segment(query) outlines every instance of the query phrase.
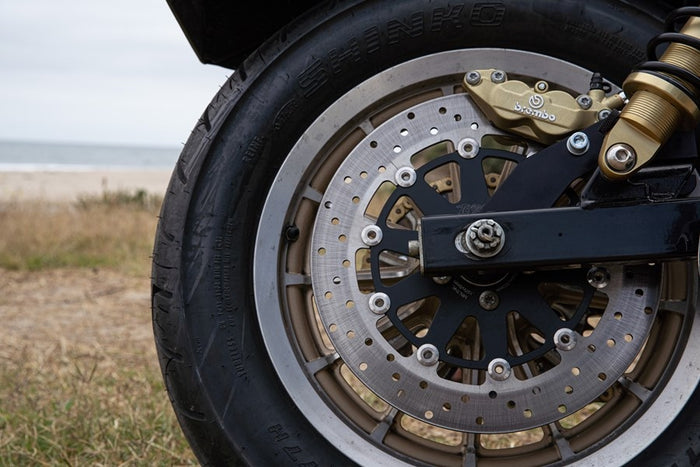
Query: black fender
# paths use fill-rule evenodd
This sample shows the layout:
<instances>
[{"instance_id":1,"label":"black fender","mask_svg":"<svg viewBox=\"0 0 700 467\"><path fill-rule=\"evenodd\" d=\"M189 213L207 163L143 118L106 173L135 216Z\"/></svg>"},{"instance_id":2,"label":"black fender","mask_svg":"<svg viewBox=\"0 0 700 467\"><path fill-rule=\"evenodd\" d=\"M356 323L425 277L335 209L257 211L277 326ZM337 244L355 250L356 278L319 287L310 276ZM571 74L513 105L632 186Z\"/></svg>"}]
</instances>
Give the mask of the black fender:
<instances>
[{"instance_id":1,"label":"black fender","mask_svg":"<svg viewBox=\"0 0 700 467\"><path fill-rule=\"evenodd\" d=\"M239 64L268 38L278 31L284 35L283 27L296 17L300 16L325 0L277 0L272 2L261 0L254 1L240 0L166 0L200 61L207 64L213 64L232 69L237 68ZM657 17L663 17L674 8L687 5L697 5L697 0L620 0L623 2ZM491 5L501 1L489 1ZM585 0L562 0L572 2ZM471 9L465 8L466 15Z\"/></svg>"},{"instance_id":2,"label":"black fender","mask_svg":"<svg viewBox=\"0 0 700 467\"><path fill-rule=\"evenodd\" d=\"M294 18L322 2L322 0L279 0L272 2L263 1L217 0L166 0L195 52L202 63L214 64L234 69L254 50L262 43Z\"/></svg>"}]
</instances>

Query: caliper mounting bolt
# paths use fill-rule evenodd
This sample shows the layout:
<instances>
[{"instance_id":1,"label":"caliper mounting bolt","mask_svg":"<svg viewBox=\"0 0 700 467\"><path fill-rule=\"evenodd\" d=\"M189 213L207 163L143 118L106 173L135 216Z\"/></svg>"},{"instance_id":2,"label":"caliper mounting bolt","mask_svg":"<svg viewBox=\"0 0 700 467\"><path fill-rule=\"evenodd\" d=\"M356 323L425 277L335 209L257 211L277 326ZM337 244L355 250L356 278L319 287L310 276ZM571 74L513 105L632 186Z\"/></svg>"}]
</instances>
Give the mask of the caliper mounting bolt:
<instances>
[{"instance_id":1,"label":"caliper mounting bolt","mask_svg":"<svg viewBox=\"0 0 700 467\"><path fill-rule=\"evenodd\" d=\"M477 71L471 71L466 74L466 75L465 79L468 84L473 85L471 86L478 85L481 81L481 74Z\"/></svg>"},{"instance_id":2,"label":"caliper mounting bolt","mask_svg":"<svg viewBox=\"0 0 700 467\"><path fill-rule=\"evenodd\" d=\"M567 148L569 152L573 155L578 156L585 154L588 150L590 146L589 138L585 133L581 132L575 132L568 138L567 143Z\"/></svg>"}]
</instances>

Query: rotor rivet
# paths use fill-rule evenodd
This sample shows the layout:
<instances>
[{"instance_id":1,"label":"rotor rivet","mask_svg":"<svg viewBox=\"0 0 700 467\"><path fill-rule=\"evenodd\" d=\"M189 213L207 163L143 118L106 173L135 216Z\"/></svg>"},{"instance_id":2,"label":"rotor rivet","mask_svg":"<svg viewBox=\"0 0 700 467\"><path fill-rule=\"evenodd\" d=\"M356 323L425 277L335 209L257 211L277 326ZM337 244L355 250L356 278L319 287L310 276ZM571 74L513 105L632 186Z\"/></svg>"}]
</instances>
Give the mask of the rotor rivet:
<instances>
[{"instance_id":1,"label":"rotor rivet","mask_svg":"<svg viewBox=\"0 0 700 467\"><path fill-rule=\"evenodd\" d=\"M471 71L466 74L466 75L465 79L468 84L474 86L474 85L478 85L481 81L481 76L479 72L477 71Z\"/></svg>"},{"instance_id":2,"label":"rotor rivet","mask_svg":"<svg viewBox=\"0 0 700 467\"><path fill-rule=\"evenodd\" d=\"M609 272L604 268L597 267L593 267L588 271L587 276L587 280L590 285L598 289L602 289L606 287L609 283L611 277Z\"/></svg>"},{"instance_id":3,"label":"rotor rivet","mask_svg":"<svg viewBox=\"0 0 700 467\"><path fill-rule=\"evenodd\" d=\"M584 94L577 97L576 101L581 108L585 110L590 109L592 105L593 102L591 98L587 95Z\"/></svg>"},{"instance_id":4,"label":"rotor rivet","mask_svg":"<svg viewBox=\"0 0 700 467\"><path fill-rule=\"evenodd\" d=\"M430 344L423 344L417 349L416 356L418 362L425 366L433 366L438 362L439 358L439 351L434 345Z\"/></svg>"},{"instance_id":5,"label":"rotor rivet","mask_svg":"<svg viewBox=\"0 0 700 467\"><path fill-rule=\"evenodd\" d=\"M410 167L403 167L398 169L395 175L395 180L398 185L402 187L409 187L415 184L417 178L416 173L414 169Z\"/></svg>"},{"instance_id":6,"label":"rotor rivet","mask_svg":"<svg viewBox=\"0 0 700 467\"><path fill-rule=\"evenodd\" d=\"M475 139L471 138L465 138L460 140L457 146L457 151L460 156L465 159L472 159L477 156L480 148L479 143Z\"/></svg>"},{"instance_id":7,"label":"rotor rivet","mask_svg":"<svg viewBox=\"0 0 700 467\"><path fill-rule=\"evenodd\" d=\"M567 143L567 148L569 152L573 155L579 156L585 154L588 150L590 146L589 138L585 133L581 132L575 132L568 138Z\"/></svg>"},{"instance_id":8,"label":"rotor rivet","mask_svg":"<svg viewBox=\"0 0 700 467\"><path fill-rule=\"evenodd\" d=\"M500 70L494 70L491 74L491 81L494 83L498 84L502 83L506 81L506 73Z\"/></svg>"},{"instance_id":9,"label":"rotor rivet","mask_svg":"<svg viewBox=\"0 0 700 467\"><path fill-rule=\"evenodd\" d=\"M485 310L490 311L494 310L498 307L500 303L500 299L497 293L492 291L488 290L481 293L479 297L479 305Z\"/></svg>"},{"instance_id":10,"label":"rotor rivet","mask_svg":"<svg viewBox=\"0 0 700 467\"><path fill-rule=\"evenodd\" d=\"M504 381L510 377L511 371L511 367L509 363L504 359L500 358L496 358L491 361L488 366L487 371L491 378L497 381Z\"/></svg>"},{"instance_id":11,"label":"rotor rivet","mask_svg":"<svg viewBox=\"0 0 700 467\"><path fill-rule=\"evenodd\" d=\"M368 246L374 246L380 243L382 239L383 235L381 228L376 225L367 225L361 232L361 238L363 242Z\"/></svg>"},{"instance_id":12,"label":"rotor rivet","mask_svg":"<svg viewBox=\"0 0 700 467\"><path fill-rule=\"evenodd\" d=\"M577 340L577 334L570 329L566 328L561 328L555 332L554 337L554 341L555 345L559 350L566 351L572 350L576 346Z\"/></svg>"},{"instance_id":13,"label":"rotor rivet","mask_svg":"<svg viewBox=\"0 0 700 467\"><path fill-rule=\"evenodd\" d=\"M457 237L458 241L456 243L459 250L466 253L469 252L480 258L488 258L497 255L502 249L505 243L505 234L503 228L495 221L491 219L480 219L472 224L463 232Z\"/></svg>"},{"instance_id":14,"label":"rotor rivet","mask_svg":"<svg viewBox=\"0 0 700 467\"><path fill-rule=\"evenodd\" d=\"M390 309L391 303L389 296L387 294L380 292L372 294L369 298L369 307L372 312L379 315L386 313Z\"/></svg>"},{"instance_id":15,"label":"rotor rivet","mask_svg":"<svg viewBox=\"0 0 700 467\"><path fill-rule=\"evenodd\" d=\"M611 170L622 173L626 172L635 165L637 158L636 153L632 147L623 143L618 143L613 145L606 151L605 158L607 164Z\"/></svg>"}]
</instances>

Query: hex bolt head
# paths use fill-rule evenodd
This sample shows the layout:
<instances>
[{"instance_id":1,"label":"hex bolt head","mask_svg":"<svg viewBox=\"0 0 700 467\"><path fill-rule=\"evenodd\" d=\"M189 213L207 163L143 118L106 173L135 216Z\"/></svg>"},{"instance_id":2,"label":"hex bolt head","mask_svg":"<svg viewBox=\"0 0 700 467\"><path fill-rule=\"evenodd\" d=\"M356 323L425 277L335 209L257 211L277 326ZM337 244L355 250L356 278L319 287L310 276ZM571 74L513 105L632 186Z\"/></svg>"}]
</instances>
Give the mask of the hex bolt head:
<instances>
[{"instance_id":1,"label":"hex bolt head","mask_svg":"<svg viewBox=\"0 0 700 467\"><path fill-rule=\"evenodd\" d=\"M481 81L481 74L477 71L471 71L466 74L465 79L465 80L468 84L473 86L478 85Z\"/></svg>"},{"instance_id":2,"label":"hex bolt head","mask_svg":"<svg viewBox=\"0 0 700 467\"><path fill-rule=\"evenodd\" d=\"M554 342L556 347L560 350L565 351L569 351L573 349L577 343L577 334L573 330L566 328L561 328L555 332L554 337Z\"/></svg>"},{"instance_id":3,"label":"hex bolt head","mask_svg":"<svg viewBox=\"0 0 700 467\"><path fill-rule=\"evenodd\" d=\"M492 82L498 84L502 83L506 81L507 77L505 72L501 70L494 70L491 74L490 78Z\"/></svg>"},{"instance_id":4,"label":"hex bolt head","mask_svg":"<svg viewBox=\"0 0 700 467\"><path fill-rule=\"evenodd\" d=\"M503 381L507 380L510 376L511 372L511 367L509 363L504 359L500 358L496 358L491 361L488 366L487 371L491 378L497 381Z\"/></svg>"},{"instance_id":5,"label":"hex bolt head","mask_svg":"<svg viewBox=\"0 0 700 467\"><path fill-rule=\"evenodd\" d=\"M587 280L592 287L599 289L603 289L608 285L611 278L610 273L605 268L599 267L592 267L587 273Z\"/></svg>"},{"instance_id":6,"label":"hex bolt head","mask_svg":"<svg viewBox=\"0 0 700 467\"><path fill-rule=\"evenodd\" d=\"M585 133L581 132L575 132L568 138L567 143L567 148L569 152L573 155L578 156L585 154L588 150L590 146L590 142L588 137Z\"/></svg>"},{"instance_id":7,"label":"hex bolt head","mask_svg":"<svg viewBox=\"0 0 700 467\"><path fill-rule=\"evenodd\" d=\"M452 279L452 277L450 276L436 276L432 278L434 283L438 284L439 285L445 285L449 283Z\"/></svg>"},{"instance_id":8,"label":"hex bolt head","mask_svg":"<svg viewBox=\"0 0 700 467\"><path fill-rule=\"evenodd\" d=\"M583 94L584 95L579 95L576 100L578 104L582 109L587 110L591 108L593 102L591 98L587 95Z\"/></svg>"},{"instance_id":9,"label":"hex bolt head","mask_svg":"<svg viewBox=\"0 0 700 467\"><path fill-rule=\"evenodd\" d=\"M390 309L391 303L389 296L387 294L380 292L372 294L369 298L369 307L372 312L376 314L381 315L385 313Z\"/></svg>"},{"instance_id":10,"label":"hex bolt head","mask_svg":"<svg viewBox=\"0 0 700 467\"><path fill-rule=\"evenodd\" d=\"M381 242L383 235L381 228L376 225L371 225L365 226L361 232L361 238L364 244L368 246L373 246L377 245Z\"/></svg>"},{"instance_id":11,"label":"hex bolt head","mask_svg":"<svg viewBox=\"0 0 700 467\"><path fill-rule=\"evenodd\" d=\"M416 353L416 357L419 363L425 366L432 366L438 363L439 357L439 353L438 348L431 344L423 344L417 349Z\"/></svg>"},{"instance_id":12,"label":"hex bolt head","mask_svg":"<svg viewBox=\"0 0 700 467\"><path fill-rule=\"evenodd\" d=\"M630 146L624 143L614 144L606 151L605 158L607 164L610 169L616 172L623 173L628 171L635 166L637 158L635 150Z\"/></svg>"},{"instance_id":13,"label":"hex bolt head","mask_svg":"<svg viewBox=\"0 0 700 467\"><path fill-rule=\"evenodd\" d=\"M402 187L409 187L415 184L417 177L416 173L414 169L410 167L402 167L397 170L395 176L395 180L398 185Z\"/></svg>"}]
</instances>

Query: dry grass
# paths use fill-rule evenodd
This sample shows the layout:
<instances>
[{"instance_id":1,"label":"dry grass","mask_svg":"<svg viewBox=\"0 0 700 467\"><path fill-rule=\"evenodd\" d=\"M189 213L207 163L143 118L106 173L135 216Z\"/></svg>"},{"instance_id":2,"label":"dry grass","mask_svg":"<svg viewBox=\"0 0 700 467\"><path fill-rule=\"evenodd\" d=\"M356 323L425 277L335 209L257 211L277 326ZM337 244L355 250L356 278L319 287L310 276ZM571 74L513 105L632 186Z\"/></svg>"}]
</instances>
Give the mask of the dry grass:
<instances>
[{"instance_id":1,"label":"dry grass","mask_svg":"<svg viewBox=\"0 0 700 467\"><path fill-rule=\"evenodd\" d=\"M162 383L151 332L148 271L158 203L132 196L120 199L108 194L103 197L83 200L73 205L22 203L0 206L0 319L3 324L3 336L0 348L0 466L29 465L170 465L195 464L194 459L177 424Z\"/></svg>"},{"instance_id":2,"label":"dry grass","mask_svg":"<svg viewBox=\"0 0 700 467\"><path fill-rule=\"evenodd\" d=\"M108 267L134 274L147 274L149 266L147 259L151 251L160 200L149 196L144 192L138 191L134 193L108 192L99 197L83 198L73 204L57 204L34 201L11 203L0 205L0 224L2 228L0 235L0 267L12 270L37 270L62 267Z\"/></svg>"}]
</instances>

